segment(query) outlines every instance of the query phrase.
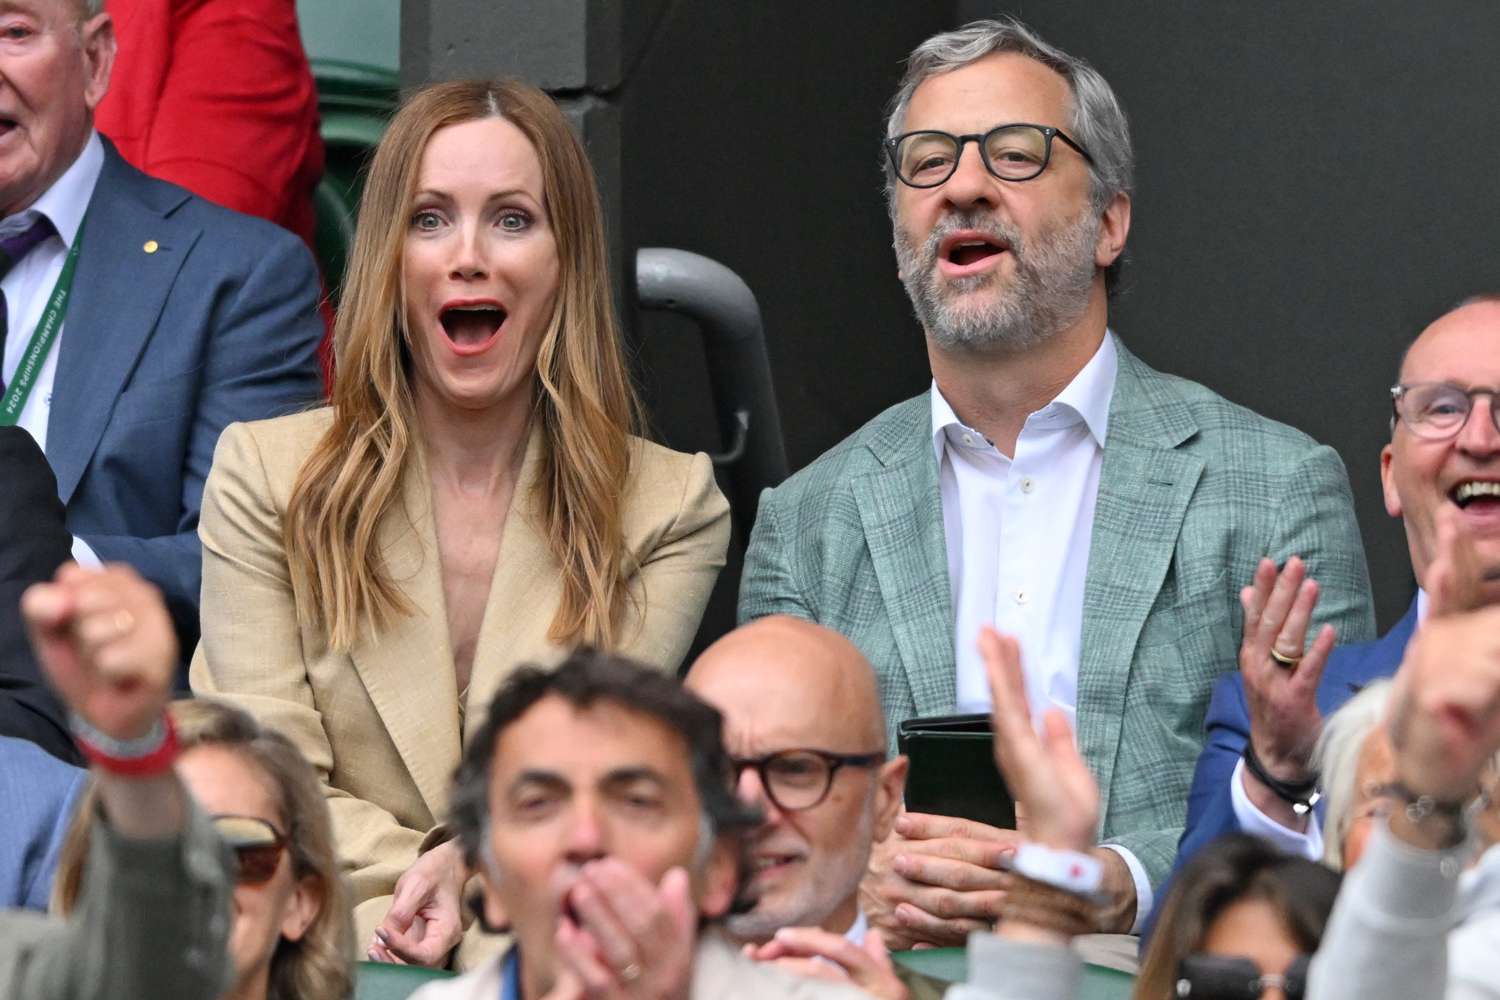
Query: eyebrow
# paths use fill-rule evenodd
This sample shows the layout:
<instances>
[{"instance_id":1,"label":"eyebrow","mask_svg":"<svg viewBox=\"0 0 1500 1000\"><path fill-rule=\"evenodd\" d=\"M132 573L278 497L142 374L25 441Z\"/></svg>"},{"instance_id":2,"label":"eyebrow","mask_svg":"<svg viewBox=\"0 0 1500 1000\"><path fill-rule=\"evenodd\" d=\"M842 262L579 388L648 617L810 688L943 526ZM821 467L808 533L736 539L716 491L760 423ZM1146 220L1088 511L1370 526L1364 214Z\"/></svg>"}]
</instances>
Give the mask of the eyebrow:
<instances>
[{"instance_id":1,"label":"eyebrow","mask_svg":"<svg viewBox=\"0 0 1500 1000\"><path fill-rule=\"evenodd\" d=\"M661 773L648 766L640 765L613 769L604 774L598 781L600 787L613 788L641 781L645 781L664 787L670 784ZM542 786L554 790L566 790L572 787L572 783L556 772L540 769L528 769L519 773L509 786L509 792L528 785Z\"/></svg>"},{"instance_id":2,"label":"eyebrow","mask_svg":"<svg viewBox=\"0 0 1500 1000\"><path fill-rule=\"evenodd\" d=\"M486 199L487 203L514 197L524 197L532 201L538 200L528 191L521 188L510 188L491 194ZM421 200L425 198L446 201L453 201L453 196L445 191L424 188L418 190L414 196L415 200ZM0 0L0 9L3 9L3 0Z\"/></svg>"}]
</instances>

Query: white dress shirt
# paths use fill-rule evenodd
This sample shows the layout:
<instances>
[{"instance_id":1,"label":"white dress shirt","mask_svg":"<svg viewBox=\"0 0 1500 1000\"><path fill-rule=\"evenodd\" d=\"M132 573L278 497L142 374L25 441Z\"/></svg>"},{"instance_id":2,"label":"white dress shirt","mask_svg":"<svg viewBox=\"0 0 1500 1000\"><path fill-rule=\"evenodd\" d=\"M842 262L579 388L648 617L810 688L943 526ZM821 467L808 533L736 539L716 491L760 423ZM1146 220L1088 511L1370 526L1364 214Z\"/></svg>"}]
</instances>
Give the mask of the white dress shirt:
<instances>
[{"instance_id":1,"label":"white dress shirt","mask_svg":"<svg viewBox=\"0 0 1500 1000\"><path fill-rule=\"evenodd\" d=\"M934 382L931 394L933 442L938 461L949 575L954 607L957 712L989 712L991 704L987 677L975 643L981 626L990 624L1020 640L1030 706L1035 720L1049 707L1061 708L1074 722L1081 643L1083 600L1094 513L1118 360L1113 334L1106 334L1094 356L1053 401L1027 417L1011 458L1000 453L985 437L960 421Z\"/></svg>"},{"instance_id":2,"label":"white dress shirt","mask_svg":"<svg viewBox=\"0 0 1500 1000\"><path fill-rule=\"evenodd\" d=\"M78 158L31 207L0 221L0 238L9 237L27 229L39 214L49 218L56 232L38 244L12 267L0 282L5 298L7 329L3 355L4 382L9 387L44 312L68 252L76 238L104 163L103 145L97 133L93 133ZM58 331L16 424L29 432L45 451L55 377L66 328L66 321ZM73 556L80 564L99 566L99 559L83 541L74 538Z\"/></svg>"},{"instance_id":3,"label":"white dress shirt","mask_svg":"<svg viewBox=\"0 0 1500 1000\"><path fill-rule=\"evenodd\" d=\"M1267 840L1284 852L1314 860L1320 860L1324 853L1324 843L1319 820L1316 811L1308 811L1308 828L1305 832L1286 827L1262 811L1250 798L1245 786L1246 768L1242 757L1237 763L1231 777L1231 801L1236 820L1242 832ZM1427 609L1427 594L1419 588L1416 597L1418 623L1425 620Z\"/></svg>"},{"instance_id":4,"label":"white dress shirt","mask_svg":"<svg viewBox=\"0 0 1500 1000\"><path fill-rule=\"evenodd\" d=\"M1019 639L1030 710L1038 724L1047 708L1061 708L1075 732L1085 584L1109 412L1118 370L1118 353L1113 333L1107 332L1093 357L1052 401L1027 417L1011 457L1004 456L981 434L960 421L934 381L931 392L933 443L938 463L947 557L955 617L956 711L965 713L991 711L987 676L975 643L981 626L988 624ZM1107 845L1125 860L1137 892L1136 930L1149 913L1154 901L1149 875L1133 853L1117 845Z\"/></svg>"}]
</instances>

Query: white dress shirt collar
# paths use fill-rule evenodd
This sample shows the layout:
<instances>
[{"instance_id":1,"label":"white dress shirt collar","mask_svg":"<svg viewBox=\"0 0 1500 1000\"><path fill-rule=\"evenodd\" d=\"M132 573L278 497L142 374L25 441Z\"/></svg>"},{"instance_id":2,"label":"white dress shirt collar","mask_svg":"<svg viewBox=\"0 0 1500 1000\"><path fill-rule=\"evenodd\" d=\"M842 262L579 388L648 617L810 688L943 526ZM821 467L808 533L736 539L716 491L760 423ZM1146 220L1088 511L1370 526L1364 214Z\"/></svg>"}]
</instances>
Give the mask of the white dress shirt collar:
<instances>
[{"instance_id":1,"label":"white dress shirt collar","mask_svg":"<svg viewBox=\"0 0 1500 1000\"><path fill-rule=\"evenodd\" d=\"M0 221L0 238L25 229L38 214L49 219L65 247L71 248L82 222L104 164L103 144L97 132L91 132L82 152L61 176L28 208Z\"/></svg>"},{"instance_id":2,"label":"white dress shirt collar","mask_svg":"<svg viewBox=\"0 0 1500 1000\"><path fill-rule=\"evenodd\" d=\"M855 920L843 936L851 943L858 947L862 947L868 931L868 924L867 919L862 909L857 909Z\"/></svg>"},{"instance_id":3,"label":"white dress shirt collar","mask_svg":"<svg viewBox=\"0 0 1500 1000\"><path fill-rule=\"evenodd\" d=\"M1069 426L1083 420L1097 446L1103 447L1107 438L1110 406L1118 371L1118 352L1114 334L1107 330L1099 347L1089 361L1052 401L1027 417L1026 425L1040 428L1057 428ZM960 420L934 380L930 395L934 452L940 461L945 438L950 446L961 447L989 444L985 438Z\"/></svg>"}]
</instances>

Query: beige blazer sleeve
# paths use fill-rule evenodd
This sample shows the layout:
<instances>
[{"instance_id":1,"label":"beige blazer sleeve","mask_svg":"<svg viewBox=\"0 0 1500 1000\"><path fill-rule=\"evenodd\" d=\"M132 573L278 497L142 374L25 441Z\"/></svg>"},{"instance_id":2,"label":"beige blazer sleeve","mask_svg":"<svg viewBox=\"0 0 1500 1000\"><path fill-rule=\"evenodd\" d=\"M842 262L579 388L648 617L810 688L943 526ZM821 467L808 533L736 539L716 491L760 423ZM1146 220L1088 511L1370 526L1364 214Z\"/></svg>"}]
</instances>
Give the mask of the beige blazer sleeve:
<instances>
[{"instance_id":1,"label":"beige blazer sleeve","mask_svg":"<svg viewBox=\"0 0 1500 1000\"><path fill-rule=\"evenodd\" d=\"M264 456L252 428L238 423L227 428L219 442L205 490L199 532L203 547L202 639L190 667L191 686L196 694L219 697L246 710L263 724L287 735L317 771L331 810L340 856L358 901L385 894L415 858L424 832L401 823L389 810L353 795L329 782L336 758L309 674L305 651L311 647L317 660L322 641L298 625L282 538L282 513L291 482L271 482L266 461L286 462L286 456ZM376 730L368 735L374 744L384 735ZM338 752L357 752L357 747L340 747Z\"/></svg>"},{"instance_id":2,"label":"beige blazer sleeve","mask_svg":"<svg viewBox=\"0 0 1500 1000\"><path fill-rule=\"evenodd\" d=\"M626 513L626 535L639 567L632 586L636 609L634 626L623 633L621 653L667 670L677 671L696 633L713 587L723 565L731 531L730 507L716 485L711 460L704 454L687 455L642 441L639 470Z\"/></svg>"}]
</instances>

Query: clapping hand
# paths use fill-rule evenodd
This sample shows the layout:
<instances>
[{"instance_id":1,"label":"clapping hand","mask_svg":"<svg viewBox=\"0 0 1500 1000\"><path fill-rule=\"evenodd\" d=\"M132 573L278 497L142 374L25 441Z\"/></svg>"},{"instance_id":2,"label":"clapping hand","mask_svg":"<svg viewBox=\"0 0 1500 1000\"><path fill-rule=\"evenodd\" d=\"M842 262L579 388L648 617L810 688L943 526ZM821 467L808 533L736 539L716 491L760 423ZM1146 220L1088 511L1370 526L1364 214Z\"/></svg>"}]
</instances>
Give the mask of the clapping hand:
<instances>
[{"instance_id":1,"label":"clapping hand","mask_svg":"<svg viewBox=\"0 0 1500 1000\"><path fill-rule=\"evenodd\" d=\"M1332 625L1323 625L1304 654L1307 633L1318 598L1318 586L1299 557L1293 555L1279 572L1271 559L1261 559L1251 585L1242 589L1240 598L1244 613L1244 632L1239 658L1251 725L1250 742L1257 757L1275 779L1295 784L1306 780L1310 772L1311 756L1323 723L1315 699L1323 669L1337 637ZM1287 809L1280 809L1266 796L1258 796L1264 807L1283 814L1277 817L1291 825L1302 822Z\"/></svg>"}]
</instances>

